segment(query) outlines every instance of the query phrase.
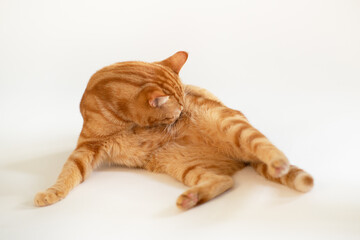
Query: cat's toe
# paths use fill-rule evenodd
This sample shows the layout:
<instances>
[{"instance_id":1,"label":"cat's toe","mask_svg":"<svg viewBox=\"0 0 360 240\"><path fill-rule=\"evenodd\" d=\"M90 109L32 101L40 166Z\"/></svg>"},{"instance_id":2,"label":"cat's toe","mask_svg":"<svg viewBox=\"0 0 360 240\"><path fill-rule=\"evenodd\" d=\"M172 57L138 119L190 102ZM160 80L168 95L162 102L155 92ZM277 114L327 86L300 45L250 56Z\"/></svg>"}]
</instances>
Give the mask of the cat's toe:
<instances>
[{"instance_id":1,"label":"cat's toe","mask_svg":"<svg viewBox=\"0 0 360 240\"><path fill-rule=\"evenodd\" d=\"M34 199L34 204L39 207L46 206L53 204L57 202L63 198L62 194L56 191L46 190L48 191L37 193Z\"/></svg>"},{"instance_id":2,"label":"cat's toe","mask_svg":"<svg viewBox=\"0 0 360 240\"><path fill-rule=\"evenodd\" d=\"M283 176L288 173L290 165L287 159L285 158L279 158L279 159L272 160L268 166L268 171L271 176L275 178L279 178L279 177Z\"/></svg>"},{"instance_id":3,"label":"cat's toe","mask_svg":"<svg viewBox=\"0 0 360 240\"><path fill-rule=\"evenodd\" d=\"M197 204L199 200L198 195L199 194L191 192L189 193L185 193L179 196L178 200L177 198L177 203L176 203L179 208L185 210L189 209L193 207Z\"/></svg>"}]
</instances>

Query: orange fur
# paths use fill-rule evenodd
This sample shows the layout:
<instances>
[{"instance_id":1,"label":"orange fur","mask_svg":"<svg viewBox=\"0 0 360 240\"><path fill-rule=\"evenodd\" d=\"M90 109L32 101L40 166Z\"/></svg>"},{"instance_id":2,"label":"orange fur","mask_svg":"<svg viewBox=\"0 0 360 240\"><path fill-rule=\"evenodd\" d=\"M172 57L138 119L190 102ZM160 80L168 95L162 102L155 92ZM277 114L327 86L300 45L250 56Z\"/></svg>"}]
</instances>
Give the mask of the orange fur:
<instances>
[{"instance_id":1,"label":"orange fur","mask_svg":"<svg viewBox=\"0 0 360 240\"><path fill-rule=\"evenodd\" d=\"M248 165L252 166L257 172L269 180L283 184L302 192L309 191L313 185L313 178L302 170L290 165L285 155L279 150L262 134L252 126L241 112L229 108L208 91L194 86L182 84L178 75L188 56L186 52L179 52L163 61L154 63L134 62L117 63L104 68L94 74L88 84L81 101L80 108L84 121L82 130L76 148L66 162L56 183L45 191L37 194L34 201L37 206L44 206L52 204L64 198L70 190L90 176L91 171L102 163L108 162L130 167L144 168L150 171L169 174L191 188L180 196L176 203L183 210L212 199L233 186L232 174Z\"/></svg>"}]
</instances>

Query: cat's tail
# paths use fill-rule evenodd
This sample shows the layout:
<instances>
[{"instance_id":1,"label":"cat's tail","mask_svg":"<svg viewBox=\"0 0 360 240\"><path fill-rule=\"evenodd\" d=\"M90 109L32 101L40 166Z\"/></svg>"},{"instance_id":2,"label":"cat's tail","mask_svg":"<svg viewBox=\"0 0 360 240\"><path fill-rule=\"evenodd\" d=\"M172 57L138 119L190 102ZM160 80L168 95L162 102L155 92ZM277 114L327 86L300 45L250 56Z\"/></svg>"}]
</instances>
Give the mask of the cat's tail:
<instances>
[{"instance_id":1,"label":"cat's tail","mask_svg":"<svg viewBox=\"0 0 360 240\"><path fill-rule=\"evenodd\" d=\"M261 162L255 162L250 164L254 169L257 172L262 176L263 176L267 179L287 186L298 191L303 192L307 192L311 190L314 184L314 180L313 180L312 176L303 170L293 165L291 165L289 170L288 173L283 176L279 178L275 178L271 176L268 172L267 167L267 165Z\"/></svg>"}]
</instances>

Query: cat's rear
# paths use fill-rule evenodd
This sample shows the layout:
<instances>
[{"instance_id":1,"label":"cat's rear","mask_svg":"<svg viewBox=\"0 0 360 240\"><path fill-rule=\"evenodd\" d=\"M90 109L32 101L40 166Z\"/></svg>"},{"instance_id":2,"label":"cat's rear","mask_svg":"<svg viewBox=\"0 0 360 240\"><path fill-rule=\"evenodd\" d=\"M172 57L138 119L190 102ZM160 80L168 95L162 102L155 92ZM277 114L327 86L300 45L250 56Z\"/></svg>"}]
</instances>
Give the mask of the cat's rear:
<instances>
[{"instance_id":1,"label":"cat's rear","mask_svg":"<svg viewBox=\"0 0 360 240\"><path fill-rule=\"evenodd\" d=\"M233 180L231 176L237 171L247 166L253 167L259 174L272 181L283 184L298 191L305 192L309 191L313 185L313 180L310 175L297 167L289 164L284 154L271 144L266 137L250 125L248 121L242 113L231 109L222 104L214 95L204 89L188 85L185 89L185 101L183 113L179 119L171 128L170 134L174 136L173 141L154 153L146 166L148 170L169 174L185 184L191 187L177 199L177 205L183 209L187 209L211 199L233 186Z\"/></svg>"}]
</instances>

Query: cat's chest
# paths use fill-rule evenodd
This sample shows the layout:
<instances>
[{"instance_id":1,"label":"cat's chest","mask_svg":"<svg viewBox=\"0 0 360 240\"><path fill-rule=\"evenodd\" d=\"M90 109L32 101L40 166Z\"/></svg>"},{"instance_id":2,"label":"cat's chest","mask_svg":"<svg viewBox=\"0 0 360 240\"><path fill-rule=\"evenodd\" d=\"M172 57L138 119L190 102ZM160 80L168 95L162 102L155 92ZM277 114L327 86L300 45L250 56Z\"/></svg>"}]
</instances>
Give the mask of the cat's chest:
<instances>
[{"instance_id":1,"label":"cat's chest","mask_svg":"<svg viewBox=\"0 0 360 240\"><path fill-rule=\"evenodd\" d=\"M147 163L149 155L158 149L162 146L164 141L163 137L153 133L141 134L132 133L116 137L111 141L110 152L110 158L111 162L118 164L124 165L130 167L143 167Z\"/></svg>"}]
</instances>

